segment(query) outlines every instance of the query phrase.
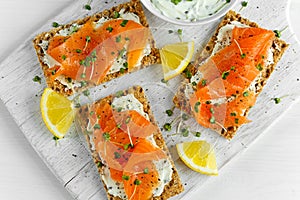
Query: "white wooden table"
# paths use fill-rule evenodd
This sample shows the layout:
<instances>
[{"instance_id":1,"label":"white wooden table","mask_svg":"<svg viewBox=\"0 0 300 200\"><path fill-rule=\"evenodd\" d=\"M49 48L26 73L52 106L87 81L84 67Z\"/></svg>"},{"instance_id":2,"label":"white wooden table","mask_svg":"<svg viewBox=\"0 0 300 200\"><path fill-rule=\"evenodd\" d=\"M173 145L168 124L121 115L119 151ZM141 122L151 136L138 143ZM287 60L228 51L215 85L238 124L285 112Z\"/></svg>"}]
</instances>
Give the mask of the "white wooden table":
<instances>
[{"instance_id":1,"label":"white wooden table","mask_svg":"<svg viewBox=\"0 0 300 200\"><path fill-rule=\"evenodd\" d=\"M273 126L255 144L248 147L248 150L224 168L221 172L219 176L212 179L196 192L193 199L199 198L212 200L219 199L300 199L300 158L299 154L300 150L300 102L298 102ZM21 132L2 103L0 101L0 199L9 200L22 199L65 200L72 199L66 191L60 184L34 151ZM0 16L1 22L0 31L0 61L2 60L20 44L36 29L42 25L44 21L48 19L71 2L73 0L1 0L0 5ZM296 0L291 0L291 4L290 13L292 26L296 34L300 39L300 25L297 19L300 19L300 1Z\"/></svg>"}]
</instances>

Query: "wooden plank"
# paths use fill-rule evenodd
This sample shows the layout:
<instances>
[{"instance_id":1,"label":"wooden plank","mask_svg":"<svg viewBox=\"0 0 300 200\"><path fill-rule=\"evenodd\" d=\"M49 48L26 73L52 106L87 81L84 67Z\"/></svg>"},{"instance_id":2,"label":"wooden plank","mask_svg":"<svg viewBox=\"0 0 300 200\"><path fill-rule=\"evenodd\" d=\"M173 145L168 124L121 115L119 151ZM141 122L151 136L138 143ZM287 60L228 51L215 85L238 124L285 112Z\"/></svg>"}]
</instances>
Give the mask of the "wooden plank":
<instances>
[{"instance_id":1,"label":"wooden plank","mask_svg":"<svg viewBox=\"0 0 300 200\"><path fill-rule=\"evenodd\" d=\"M70 134L56 145L42 121L39 110L40 95L46 86L44 82L40 85L33 82L32 78L36 75L43 75L35 55L31 42L34 35L50 28L52 21L56 21L60 23L66 23L74 19L85 16L88 12L82 8L82 1L76 1L38 30L0 65L0 97L18 125L30 143L50 169L75 199L102 199L105 195L96 170L83 140L79 137L75 127L70 130ZM222 138L208 130L201 128L192 120L188 123L202 132L201 138L216 144L215 145L219 169L223 167L238 154L251 144L273 123L288 109L299 96L298 89L300 75L298 55L300 48L292 32L288 28L283 34L283 38L291 45L272 76L249 116L254 121L250 124L243 126L232 141L228 141ZM93 90L96 99L103 97L113 92L138 84L145 88L155 116L160 126L172 120L162 112L172 107L172 98L182 78L178 77L170 81L168 85L161 83L162 71L160 65L151 67L110 82ZM195 27L181 27L164 22L146 11L150 26L159 47L167 43L171 43L179 39L176 34L169 34L168 30L176 30L182 28L185 41L194 40L199 52L219 22ZM243 15L269 29L282 29L288 25L286 14L287 10L287 2L256 0L249 3L248 7L242 10ZM187 183L184 193L172 199L188 198L196 187L202 186L209 177L199 174L188 169L178 158L174 145L182 141L196 139L191 136L187 138L175 136L165 132L164 136L177 166L183 182ZM115 2L109 2L108 4L94 3L93 12L111 7ZM275 105L271 98L286 96L281 104ZM237 4L235 10L239 10L241 5ZM176 115L181 114L176 109ZM269 13L263 17L262 13ZM125 2L124 0L117 3Z\"/></svg>"}]
</instances>

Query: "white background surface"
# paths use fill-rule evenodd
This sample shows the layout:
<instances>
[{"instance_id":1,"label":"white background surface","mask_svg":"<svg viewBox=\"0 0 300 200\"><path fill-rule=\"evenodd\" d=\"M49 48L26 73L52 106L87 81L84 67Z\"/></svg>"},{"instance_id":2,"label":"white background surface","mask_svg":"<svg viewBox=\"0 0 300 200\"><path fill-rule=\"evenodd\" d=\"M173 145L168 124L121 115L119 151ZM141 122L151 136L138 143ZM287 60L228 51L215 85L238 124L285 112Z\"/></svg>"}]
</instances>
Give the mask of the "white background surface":
<instances>
[{"instance_id":1,"label":"white background surface","mask_svg":"<svg viewBox=\"0 0 300 200\"><path fill-rule=\"evenodd\" d=\"M233 161L222 170L219 176L211 179L204 187L200 188L193 199L207 199L211 200L220 199L242 199L246 200L261 199L300 199L300 119L300 102L298 102L273 126L254 144L248 147L247 151ZM0 102L0 200L28 199L35 200L70 200L72 199L65 189L60 184L34 151L17 126L6 109L2 102ZM0 0L0 17L1 21L0 30L0 62L7 56L19 45L37 28L45 21L53 16L73 0ZM296 35L300 38L300 24L297 19L300 19L300 0L291 0L290 14L292 26ZM87 1L83 0L83 4Z\"/></svg>"}]
</instances>

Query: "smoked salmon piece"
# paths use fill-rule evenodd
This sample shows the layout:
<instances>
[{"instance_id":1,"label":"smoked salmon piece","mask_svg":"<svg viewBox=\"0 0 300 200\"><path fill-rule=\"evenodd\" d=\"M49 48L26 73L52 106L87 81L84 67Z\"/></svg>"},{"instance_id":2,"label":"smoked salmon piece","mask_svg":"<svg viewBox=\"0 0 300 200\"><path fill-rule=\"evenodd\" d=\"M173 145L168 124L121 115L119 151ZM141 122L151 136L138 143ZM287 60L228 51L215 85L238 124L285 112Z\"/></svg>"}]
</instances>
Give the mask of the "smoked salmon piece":
<instances>
[{"instance_id":1,"label":"smoked salmon piece","mask_svg":"<svg viewBox=\"0 0 300 200\"><path fill-rule=\"evenodd\" d=\"M209 60L197 69L202 73L202 78L196 86L196 91L191 95L189 100L191 108L198 123L205 127L217 130L250 122L243 113L255 104L256 98L254 93L247 90L260 73L267 61L268 52L275 37L274 32L259 28L244 28L234 27L232 33L231 45L225 47L208 59Z\"/></svg>"},{"instance_id":2,"label":"smoked salmon piece","mask_svg":"<svg viewBox=\"0 0 300 200\"><path fill-rule=\"evenodd\" d=\"M157 131L157 127L137 111L133 110L123 111L119 112L113 109L108 102L103 101L95 106L91 107L92 111L89 117L89 122L98 125L93 132L93 139L95 146L97 152L104 162L105 165L109 167L110 175L113 180L124 184L124 189L128 199L143 200L150 199L153 195L153 190L159 185L159 176L153 161L157 161L163 159L167 159L166 153L160 148L154 144L147 138L152 136Z\"/></svg>"},{"instance_id":3,"label":"smoked salmon piece","mask_svg":"<svg viewBox=\"0 0 300 200\"><path fill-rule=\"evenodd\" d=\"M89 21L82 26L79 30L68 37L56 36L51 41L47 53L60 64L47 70L55 73L50 76L52 81L60 75L72 78L74 80L84 80L99 84L107 74L115 60L123 56L127 57L128 68L130 70L137 65L147 44L150 34L148 29L142 25L131 20L113 19L103 23L100 27L96 27L92 21Z\"/></svg>"}]
</instances>

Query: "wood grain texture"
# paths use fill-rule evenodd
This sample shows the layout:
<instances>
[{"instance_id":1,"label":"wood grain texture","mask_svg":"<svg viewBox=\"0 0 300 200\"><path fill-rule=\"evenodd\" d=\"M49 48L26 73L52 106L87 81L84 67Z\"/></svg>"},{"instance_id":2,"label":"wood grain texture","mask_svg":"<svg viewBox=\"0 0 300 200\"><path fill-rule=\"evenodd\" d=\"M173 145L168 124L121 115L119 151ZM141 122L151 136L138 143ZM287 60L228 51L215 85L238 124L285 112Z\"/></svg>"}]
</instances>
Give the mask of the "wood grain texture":
<instances>
[{"instance_id":1,"label":"wood grain texture","mask_svg":"<svg viewBox=\"0 0 300 200\"><path fill-rule=\"evenodd\" d=\"M64 23L86 15L86 11L82 9L82 2L76 1L53 19L48 21L41 29L36 31L29 39L0 65L0 97L28 140L47 165L75 199L101 199L105 196L92 161L82 141L73 127L70 134L56 146L41 119L39 111L39 104L40 96L45 86L44 82L40 85L33 83L32 78L36 75L42 74L31 43L33 36L50 28L52 21ZM300 63L296 56L300 49L289 29L283 33L283 37L291 46L281 61L258 100L257 104L252 110L249 117L254 121L250 124L245 126L240 129L236 138L229 142L221 138L216 134L197 126L197 130L201 130L202 134L201 139L206 139L216 144L216 149L218 164L221 168L266 130L299 96L297 88L300 75L298 67ZM182 79L178 76L167 85L160 83L162 72L160 66L154 66L150 68L113 81L104 86L100 86L95 89L95 98L103 97L113 92L138 84L142 85L145 89L155 116L160 125L172 120L163 114L164 110L171 107L173 93ZM269 29L283 29L287 24L285 13L287 8L286 2L272 1L253 1L247 8L242 10L242 15ZM169 132L164 135L183 181L188 183L184 194L173 199L188 198L195 187L200 186L209 178L193 172L185 167L178 159L173 145L179 141L195 139L193 137L183 138L179 136L171 137ZM178 40L177 35L168 35L168 29L176 30L180 27L163 22L146 11L152 30L159 46ZM219 22L197 27L190 27L184 28L184 40L195 40L198 50L204 45ZM281 104L275 106L271 98L285 96L285 101ZM112 5L98 3L93 12L107 8ZM269 16L262 16L261 13L269 13ZM241 9L238 3L235 10ZM191 125L196 125L193 121L189 121ZM180 111L176 111L177 116Z\"/></svg>"}]
</instances>

